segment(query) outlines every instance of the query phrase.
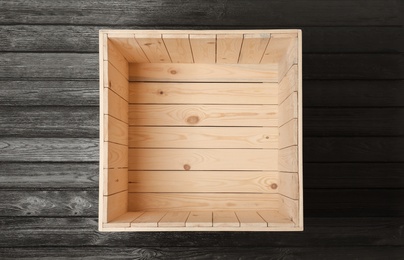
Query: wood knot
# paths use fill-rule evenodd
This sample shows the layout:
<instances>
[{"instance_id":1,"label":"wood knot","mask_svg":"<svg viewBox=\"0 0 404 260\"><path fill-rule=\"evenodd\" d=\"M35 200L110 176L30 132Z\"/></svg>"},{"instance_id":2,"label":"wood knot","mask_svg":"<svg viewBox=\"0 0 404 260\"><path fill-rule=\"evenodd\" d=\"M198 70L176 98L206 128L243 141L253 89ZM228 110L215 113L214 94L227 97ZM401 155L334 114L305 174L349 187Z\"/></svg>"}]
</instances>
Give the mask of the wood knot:
<instances>
[{"instance_id":1,"label":"wood knot","mask_svg":"<svg viewBox=\"0 0 404 260\"><path fill-rule=\"evenodd\" d=\"M110 80L108 83L109 88L113 87L112 86L112 82Z\"/></svg>"},{"instance_id":2,"label":"wood knot","mask_svg":"<svg viewBox=\"0 0 404 260\"><path fill-rule=\"evenodd\" d=\"M269 139L269 136L265 136L265 139Z\"/></svg>"},{"instance_id":3,"label":"wood knot","mask_svg":"<svg viewBox=\"0 0 404 260\"><path fill-rule=\"evenodd\" d=\"M161 95L165 94L164 93L164 91L160 90L158 93Z\"/></svg>"},{"instance_id":4,"label":"wood knot","mask_svg":"<svg viewBox=\"0 0 404 260\"><path fill-rule=\"evenodd\" d=\"M178 73L177 72L176 70L171 70L170 73L174 75Z\"/></svg>"},{"instance_id":5,"label":"wood knot","mask_svg":"<svg viewBox=\"0 0 404 260\"><path fill-rule=\"evenodd\" d=\"M186 164L183 166L184 170L189 171L191 168L191 166L187 164Z\"/></svg>"},{"instance_id":6,"label":"wood knot","mask_svg":"<svg viewBox=\"0 0 404 260\"><path fill-rule=\"evenodd\" d=\"M186 122L190 124L197 124L199 121L199 117L197 116L191 116L187 118Z\"/></svg>"},{"instance_id":7,"label":"wood knot","mask_svg":"<svg viewBox=\"0 0 404 260\"><path fill-rule=\"evenodd\" d=\"M274 183L269 186L273 189L277 189L278 185L275 183Z\"/></svg>"}]
</instances>

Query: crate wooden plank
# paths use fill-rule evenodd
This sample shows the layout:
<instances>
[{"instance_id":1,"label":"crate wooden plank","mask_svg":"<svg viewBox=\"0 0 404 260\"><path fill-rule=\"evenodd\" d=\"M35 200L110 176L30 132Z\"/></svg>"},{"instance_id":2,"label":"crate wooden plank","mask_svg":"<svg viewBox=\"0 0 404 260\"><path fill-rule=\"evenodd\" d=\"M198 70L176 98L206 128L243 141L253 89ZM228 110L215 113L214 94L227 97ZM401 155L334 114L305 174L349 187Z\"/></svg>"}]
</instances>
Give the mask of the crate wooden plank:
<instances>
[{"instance_id":1,"label":"crate wooden plank","mask_svg":"<svg viewBox=\"0 0 404 260\"><path fill-rule=\"evenodd\" d=\"M185 224L190 212L186 211L169 211L158 223L158 227L185 227Z\"/></svg>"},{"instance_id":2,"label":"crate wooden plank","mask_svg":"<svg viewBox=\"0 0 404 260\"><path fill-rule=\"evenodd\" d=\"M104 86L105 88L109 88L117 94L126 101L128 101L128 82L127 78L118 71L110 62L106 61L104 61Z\"/></svg>"},{"instance_id":3,"label":"crate wooden plank","mask_svg":"<svg viewBox=\"0 0 404 260\"><path fill-rule=\"evenodd\" d=\"M279 150L278 162L279 166L278 166L280 171L289 172L297 172L298 170L298 151L297 146L289 146L291 147L284 148Z\"/></svg>"},{"instance_id":4,"label":"crate wooden plank","mask_svg":"<svg viewBox=\"0 0 404 260\"><path fill-rule=\"evenodd\" d=\"M279 193L280 194L293 199L299 199L299 196L302 191L299 188L299 181L299 176L297 172L279 172L278 178L277 189Z\"/></svg>"},{"instance_id":5,"label":"crate wooden plank","mask_svg":"<svg viewBox=\"0 0 404 260\"><path fill-rule=\"evenodd\" d=\"M141 127L129 127L129 147L136 148L136 147L143 148L214 148L278 148L278 129L274 127L233 127L230 132L228 127Z\"/></svg>"},{"instance_id":6,"label":"crate wooden plank","mask_svg":"<svg viewBox=\"0 0 404 260\"><path fill-rule=\"evenodd\" d=\"M291 219L281 214L277 211L273 210L259 210L258 213L268 224L268 227L275 226L284 226L288 227L293 226L295 225Z\"/></svg>"},{"instance_id":7,"label":"crate wooden plank","mask_svg":"<svg viewBox=\"0 0 404 260\"><path fill-rule=\"evenodd\" d=\"M279 96L278 100L279 104L280 104L285 101L285 99L289 97L293 92L297 92L298 88L298 69L297 65L293 65L286 74L281 80L279 84L279 91L278 89ZM305 89L306 91L306 87L305 85Z\"/></svg>"},{"instance_id":8,"label":"crate wooden plank","mask_svg":"<svg viewBox=\"0 0 404 260\"><path fill-rule=\"evenodd\" d=\"M129 171L129 184L128 188L129 192L214 192L221 193L225 192L264 193L278 193L281 188L280 185L285 185L285 190L297 188L296 184L292 185L291 181L286 180L287 175L283 178L285 179L281 184L277 172L273 172L229 171L194 171L190 172L178 171Z\"/></svg>"},{"instance_id":9,"label":"crate wooden plank","mask_svg":"<svg viewBox=\"0 0 404 260\"><path fill-rule=\"evenodd\" d=\"M133 63L146 63L150 62L146 56L142 49L136 40L135 41L134 35L131 35L131 37L120 37L113 34L108 36L110 40L124 56L128 62Z\"/></svg>"},{"instance_id":10,"label":"crate wooden plank","mask_svg":"<svg viewBox=\"0 0 404 260\"><path fill-rule=\"evenodd\" d=\"M190 43L189 36L190 35L184 34L163 34L163 40L168 52L172 62L175 63L192 63L194 62Z\"/></svg>"},{"instance_id":11,"label":"crate wooden plank","mask_svg":"<svg viewBox=\"0 0 404 260\"><path fill-rule=\"evenodd\" d=\"M110 168L108 169L115 168L127 168L128 166L128 148L127 146L114 143L110 142L104 142L104 158L106 158L104 161L104 167L105 169Z\"/></svg>"},{"instance_id":12,"label":"crate wooden plank","mask_svg":"<svg viewBox=\"0 0 404 260\"><path fill-rule=\"evenodd\" d=\"M103 105L104 113L116 118L125 123L128 123L128 105L127 101L126 101L111 90L105 87L104 92L104 100Z\"/></svg>"},{"instance_id":13,"label":"crate wooden plank","mask_svg":"<svg viewBox=\"0 0 404 260\"><path fill-rule=\"evenodd\" d=\"M267 227L267 222L255 211L237 211L235 212L240 223L240 226L243 227Z\"/></svg>"},{"instance_id":14,"label":"crate wooden plank","mask_svg":"<svg viewBox=\"0 0 404 260\"><path fill-rule=\"evenodd\" d=\"M128 62L124 56L121 53L114 43L110 40L108 40L107 47L107 55L104 55L104 61L108 61L110 63L127 79L128 79Z\"/></svg>"},{"instance_id":15,"label":"crate wooden plank","mask_svg":"<svg viewBox=\"0 0 404 260\"><path fill-rule=\"evenodd\" d=\"M120 192L127 190L128 190L128 172L127 168L125 169L105 169L103 170L104 178L104 183L102 187L104 191L103 194L106 195L114 194Z\"/></svg>"},{"instance_id":16,"label":"crate wooden plank","mask_svg":"<svg viewBox=\"0 0 404 260\"><path fill-rule=\"evenodd\" d=\"M243 40L243 35L239 34L238 35L228 34L218 34L217 37L217 58L216 56L217 63L227 63L234 64L238 63L238 61L240 54L242 44Z\"/></svg>"},{"instance_id":17,"label":"crate wooden plank","mask_svg":"<svg viewBox=\"0 0 404 260\"><path fill-rule=\"evenodd\" d=\"M191 34L189 35L192 51L194 63L205 63L207 64L212 63L216 63L216 34Z\"/></svg>"},{"instance_id":18,"label":"crate wooden plank","mask_svg":"<svg viewBox=\"0 0 404 260\"><path fill-rule=\"evenodd\" d=\"M234 211L213 211L213 227L239 227L240 225L240 223Z\"/></svg>"},{"instance_id":19,"label":"crate wooden plank","mask_svg":"<svg viewBox=\"0 0 404 260\"><path fill-rule=\"evenodd\" d=\"M279 147L280 149L298 144L298 124L297 119L293 119L282 125L279 129Z\"/></svg>"},{"instance_id":20,"label":"crate wooden plank","mask_svg":"<svg viewBox=\"0 0 404 260\"><path fill-rule=\"evenodd\" d=\"M129 66L129 81L175 81L198 82L278 82L278 76L277 65L271 64L203 64L199 63L189 64L167 63L140 63L142 64L131 63Z\"/></svg>"},{"instance_id":21,"label":"crate wooden plank","mask_svg":"<svg viewBox=\"0 0 404 260\"><path fill-rule=\"evenodd\" d=\"M275 105L239 105L235 106L229 105L163 105L132 105L129 105L129 125L154 126L165 126L169 125L174 126L278 126L278 107ZM285 114L284 118L288 118L289 113L293 112L292 98L290 101L284 104Z\"/></svg>"},{"instance_id":22,"label":"crate wooden plank","mask_svg":"<svg viewBox=\"0 0 404 260\"><path fill-rule=\"evenodd\" d=\"M271 40L268 45L267 49L264 56L261 62L264 63L270 63L275 62L278 64L279 76L281 80L284 76L292 66L298 63L298 43L297 34L290 35L284 34L271 34Z\"/></svg>"},{"instance_id":23,"label":"crate wooden plank","mask_svg":"<svg viewBox=\"0 0 404 260\"><path fill-rule=\"evenodd\" d=\"M270 34L244 34L243 36L243 40L239 58L238 63L243 64L259 64L263 56L266 48L269 42L270 38Z\"/></svg>"},{"instance_id":24,"label":"crate wooden plank","mask_svg":"<svg viewBox=\"0 0 404 260\"><path fill-rule=\"evenodd\" d=\"M297 92L293 92L290 96L283 101L279 106L279 126L283 126L286 123L293 119L299 118L298 117L298 96Z\"/></svg>"},{"instance_id":25,"label":"crate wooden plank","mask_svg":"<svg viewBox=\"0 0 404 260\"><path fill-rule=\"evenodd\" d=\"M157 104L162 103L193 104L197 103L206 104L278 104L278 84L274 83L189 83L185 83L139 82L131 82L129 85L129 103L153 103Z\"/></svg>"},{"instance_id":26,"label":"crate wooden plank","mask_svg":"<svg viewBox=\"0 0 404 260\"><path fill-rule=\"evenodd\" d=\"M122 191L117 193L103 197L103 202L104 204L102 209L102 213L99 217L104 221L102 222L108 222L122 215L127 212L128 204L128 192L126 191Z\"/></svg>"},{"instance_id":27,"label":"crate wooden plank","mask_svg":"<svg viewBox=\"0 0 404 260\"><path fill-rule=\"evenodd\" d=\"M228 209L231 210L248 210L260 208L271 210L278 209L279 197L277 194L241 194L235 193L231 194L203 193L129 193L129 211L160 211L165 213L165 211L207 211Z\"/></svg>"},{"instance_id":28,"label":"crate wooden plank","mask_svg":"<svg viewBox=\"0 0 404 260\"><path fill-rule=\"evenodd\" d=\"M145 212L136 211L138 212L127 212L120 216L114 219L107 223L105 223L104 222L103 227L115 228L130 227L131 222L133 221L144 213Z\"/></svg>"},{"instance_id":29,"label":"crate wooden plank","mask_svg":"<svg viewBox=\"0 0 404 260\"><path fill-rule=\"evenodd\" d=\"M104 115L104 141L107 141L119 144L128 146L128 125L125 123L109 115Z\"/></svg>"},{"instance_id":30,"label":"crate wooden plank","mask_svg":"<svg viewBox=\"0 0 404 260\"><path fill-rule=\"evenodd\" d=\"M145 212L140 216L131 222L131 227L158 227L158 223L164 216L168 212L160 211L153 211L149 212Z\"/></svg>"},{"instance_id":31,"label":"crate wooden plank","mask_svg":"<svg viewBox=\"0 0 404 260\"><path fill-rule=\"evenodd\" d=\"M153 63L167 63L171 62L171 60L163 41L161 34L144 34L136 33L135 36L136 40L139 44L142 49L150 62Z\"/></svg>"},{"instance_id":32,"label":"crate wooden plank","mask_svg":"<svg viewBox=\"0 0 404 260\"><path fill-rule=\"evenodd\" d=\"M132 170L217 170L278 170L278 150L272 149L184 149L129 149L129 169ZM116 154L112 159L124 165L124 160ZM281 168L287 167L280 163ZM237 159L237 165L233 162ZM294 160L294 157L287 160Z\"/></svg>"},{"instance_id":33,"label":"crate wooden plank","mask_svg":"<svg viewBox=\"0 0 404 260\"><path fill-rule=\"evenodd\" d=\"M285 216L288 218L290 218L293 223L297 226L298 226L302 227L303 217L303 211L300 211L299 208L300 201L299 200L295 200L282 195L280 195L279 198L280 200L279 209L278 209L280 214Z\"/></svg>"},{"instance_id":34,"label":"crate wooden plank","mask_svg":"<svg viewBox=\"0 0 404 260\"><path fill-rule=\"evenodd\" d=\"M212 227L213 225L213 221L212 216L213 218L213 213L210 211L191 211L186 222L186 227Z\"/></svg>"}]
</instances>

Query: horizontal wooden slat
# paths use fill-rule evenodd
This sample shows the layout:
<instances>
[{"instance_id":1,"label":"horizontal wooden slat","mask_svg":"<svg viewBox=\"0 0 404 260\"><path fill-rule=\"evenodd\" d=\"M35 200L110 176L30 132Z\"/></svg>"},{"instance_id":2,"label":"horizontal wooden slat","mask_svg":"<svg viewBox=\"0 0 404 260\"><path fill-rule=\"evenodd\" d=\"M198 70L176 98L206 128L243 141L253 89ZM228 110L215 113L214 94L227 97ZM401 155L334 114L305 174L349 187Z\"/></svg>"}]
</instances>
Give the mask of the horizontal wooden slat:
<instances>
[{"instance_id":1,"label":"horizontal wooden slat","mask_svg":"<svg viewBox=\"0 0 404 260\"><path fill-rule=\"evenodd\" d=\"M160 126L165 125L188 126L278 126L278 107L275 105L240 105L236 106L228 105L129 105L129 125L139 125Z\"/></svg>"},{"instance_id":2,"label":"horizontal wooden slat","mask_svg":"<svg viewBox=\"0 0 404 260\"><path fill-rule=\"evenodd\" d=\"M110 142L104 142L104 169L121 168L127 168L128 166L128 147L124 145L114 143Z\"/></svg>"},{"instance_id":3,"label":"horizontal wooden slat","mask_svg":"<svg viewBox=\"0 0 404 260\"><path fill-rule=\"evenodd\" d=\"M103 170L104 178L104 182L102 187L104 195L108 195L113 194L124 191L124 190L128 190L128 170L126 169L105 169Z\"/></svg>"},{"instance_id":4,"label":"horizontal wooden slat","mask_svg":"<svg viewBox=\"0 0 404 260\"><path fill-rule=\"evenodd\" d=\"M109 88L126 101L128 101L128 81L122 73L117 70L117 68L109 62L108 61L104 61L104 88Z\"/></svg>"},{"instance_id":5,"label":"horizontal wooden slat","mask_svg":"<svg viewBox=\"0 0 404 260\"><path fill-rule=\"evenodd\" d=\"M107 141L119 144L128 146L128 125L125 123L113 117L108 115L104 115L104 131L103 133L104 137L104 141Z\"/></svg>"},{"instance_id":6,"label":"horizontal wooden slat","mask_svg":"<svg viewBox=\"0 0 404 260\"><path fill-rule=\"evenodd\" d=\"M129 147L152 148L278 148L278 129L274 127L234 127L229 131L229 127L129 127Z\"/></svg>"},{"instance_id":7,"label":"horizontal wooden slat","mask_svg":"<svg viewBox=\"0 0 404 260\"><path fill-rule=\"evenodd\" d=\"M99 156L98 139L82 138L0 138L0 161L5 162L86 162L98 162Z\"/></svg>"},{"instance_id":8,"label":"horizontal wooden slat","mask_svg":"<svg viewBox=\"0 0 404 260\"><path fill-rule=\"evenodd\" d=\"M277 172L236 172L220 171L216 172L202 171L184 172L186 171L129 171L129 192L233 192L278 193L280 184Z\"/></svg>"},{"instance_id":9,"label":"horizontal wooden slat","mask_svg":"<svg viewBox=\"0 0 404 260\"><path fill-rule=\"evenodd\" d=\"M59 107L54 106L50 107L0 107L0 136L7 137L85 137L97 137L98 135L99 124L98 109L95 107Z\"/></svg>"},{"instance_id":10,"label":"horizontal wooden slat","mask_svg":"<svg viewBox=\"0 0 404 260\"><path fill-rule=\"evenodd\" d=\"M280 171L285 172L297 172L298 170L298 150L297 146L289 146L291 147L284 148L279 150L278 161L279 166L278 166Z\"/></svg>"},{"instance_id":11,"label":"horizontal wooden slat","mask_svg":"<svg viewBox=\"0 0 404 260\"><path fill-rule=\"evenodd\" d=\"M129 170L216 170L278 170L278 150L246 149L129 149Z\"/></svg>"},{"instance_id":12,"label":"horizontal wooden slat","mask_svg":"<svg viewBox=\"0 0 404 260\"><path fill-rule=\"evenodd\" d=\"M110 89L104 88L103 107L105 116L107 114L114 117L125 123L129 122L128 121L128 104L126 100L125 100Z\"/></svg>"},{"instance_id":13,"label":"horizontal wooden slat","mask_svg":"<svg viewBox=\"0 0 404 260\"><path fill-rule=\"evenodd\" d=\"M129 103L168 103L187 104L191 103L214 104L278 104L278 85L275 83L161 83L131 82L129 85Z\"/></svg>"},{"instance_id":14,"label":"horizontal wooden slat","mask_svg":"<svg viewBox=\"0 0 404 260\"><path fill-rule=\"evenodd\" d=\"M298 145L298 121L297 119L293 119L282 125L279 129L279 147L280 149L294 145Z\"/></svg>"},{"instance_id":15,"label":"horizontal wooden slat","mask_svg":"<svg viewBox=\"0 0 404 260\"><path fill-rule=\"evenodd\" d=\"M105 53L104 51L104 55L103 57L104 61L108 61L111 65L115 67L120 74L126 79L128 79L128 62L126 58L121 53L118 48L111 40L107 40L107 46L103 46L107 48L107 52Z\"/></svg>"},{"instance_id":16,"label":"horizontal wooden slat","mask_svg":"<svg viewBox=\"0 0 404 260\"><path fill-rule=\"evenodd\" d=\"M228 194L202 193L198 194L186 193L180 193L176 194L168 193L129 193L129 211L167 211L165 210L176 211L219 210L235 210L233 209L244 210L255 209L259 208L274 209L278 208L278 194Z\"/></svg>"},{"instance_id":17,"label":"horizontal wooden slat","mask_svg":"<svg viewBox=\"0 0 404 260\"><path fill-rule=\"evenodd\" d=\"M296 119L298 116L298 111L299 107L298 100L298 95L300 95L296 92L293 92L290 96L285 99L279 106L279 126L283 126L286 123L293 119Z\"/></svg>"},{"instance_id":18,"label":"horizontal wooden slat","mask_svg":"<svg viewBox=\"0 0 404 260\"><path fill-rule=\"evenodd\" d=\"M279 86L278 96L278 100L279 104L280 104L286 100L292 93L298 91L298 67L299 66L295 65L290 68L282 79L280 79Z\"/></svg>"},{"instance_id":19,"label":"horizontal wooden slat","mask_svg":"<svg viewBox=\"0 0 404 260\"><path fill-rule=\"evenodd\" d=\"M123 191L107 196L103 195L103 201L102 216L100 213L99 218L103 220L101 221L104 223L108 222L126 213L127 212L128 204L128 192L126 191Z\"/></svg>"},{"instance_id":20,"label":"horizontal wooden slat","mask_svg":"<svg viewBox=\"0 0 404 260\"><path fill-rule=\"evenodd\" d=\"M277 82L278 78L277 69L277 65L265 64L206 64L196 63L192 64L164 63L143 63L141 64L131 63L129 69L129 81L165 81L210 82Z\"/></svg>"}]
</instances>

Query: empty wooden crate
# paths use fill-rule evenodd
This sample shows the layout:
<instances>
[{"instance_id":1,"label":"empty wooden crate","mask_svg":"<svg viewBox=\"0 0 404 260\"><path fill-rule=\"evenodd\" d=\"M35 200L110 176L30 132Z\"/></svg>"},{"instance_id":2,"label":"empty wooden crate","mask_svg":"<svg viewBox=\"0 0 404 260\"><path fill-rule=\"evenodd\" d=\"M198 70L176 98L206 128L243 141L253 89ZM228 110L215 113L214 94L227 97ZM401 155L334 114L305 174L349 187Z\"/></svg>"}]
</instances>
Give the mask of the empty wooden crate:
<instances>
[{"instance_id":1,"label":"empty wooden crate","mask_svg":"<svg viewBox=\"0 0 404 260\"><path fill-rule=\"evenodd\" d=\"M302 172L302 50L300 30L110 30L101 30L100 35L100 180L99 229L103 231L299 231L303 229Z\"/></svg>"}]
</instances>

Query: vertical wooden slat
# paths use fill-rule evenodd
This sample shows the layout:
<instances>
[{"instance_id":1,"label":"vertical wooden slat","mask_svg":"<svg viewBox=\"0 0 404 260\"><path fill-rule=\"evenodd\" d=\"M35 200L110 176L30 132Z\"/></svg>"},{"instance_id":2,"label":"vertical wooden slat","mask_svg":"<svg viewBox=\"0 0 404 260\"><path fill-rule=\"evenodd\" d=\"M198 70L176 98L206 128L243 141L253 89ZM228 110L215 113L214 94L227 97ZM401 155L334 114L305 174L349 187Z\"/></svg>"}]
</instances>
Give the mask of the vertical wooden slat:
<instances>
[{"instance_id":1,"label":"vertical wooden slat","mask_svg":"<svg viewBox=\"0 0 404 260\"><path fill-rule=\"evenodd\" d=\"M170 63L171 61L170 57L168 53L162 38L161 39L161 34L135 34L135 37L137 41L151 63Z\"/></svg>"},{"instance_id":2,"label":"vertical wooden slat","mask_svg":"<svg viewBox=\"0 0 404 260\"><path fill-rule=\"evenodd\" d=\"M104 114L107 114L112 116L122 121L123 122L128 123L128 103L118 95L116 93L109 89L104 88L104 101L103 99Z\"/></svg>"},{"instance_id":3,"label":"vertical wooden slat","mask_svg":"<svg viewBox=\"0 0 404 260\"><path fill-rule=\"evenodd\" d=\"M279 126L281 126L290 121L291 119L298 118L298 97L297 92L293 92L288 98L279 105L279 111L278 109L279 117Z\"/></svg>"},{"instance_id":4,"label":"vertical wooden slat","mask_svg":"<svg viewBox=\"0 0 404 260\"><path fill-rule=\"evenodd\" d=\"M128 125L125 123L109 115L104 115L104 141L111 142L128 146Z\"/></svg>"},{"instance_id":5,"label":"vertical wooden slat","mask_svg":"<svg viewBox=\"0 0 404 260\"><path fill-rule=\"evenodd\" d=\"M234 211L214 211L213 214L213 226L216 227L239 227L240 225L239 221Z\"/></svg>"},{"instance_id":6,"label":"vertical wooden slat","mask_svg":"<svg viewBox=\"0 0 404 260\"><path fill-rule=\"evenodd\" d=\"M190 212L186 211L170 211L172 212L168 212L158 223L158 226L161 227L185 227L185 223L187 219Z\"/></svg>"},{"instance_id":7,"label":"vertical wooden slat","mask_svg":"<svg viewBox=\"0 0 404 260\"><path fill-rule=\"evenodd\" d=\"M189 39L189 35L185 34L164 34L163 36L163 40L173 63L193 63L193 58Z\"/></svg>"},{"instance_id":8,"label":"vertical wooden slat","mask_svg":"<svg viewBox=\"0 0 404 260\"><path fill-rule=\"evenodd\" d=\"M294 145L297 145L298 132L297 125L297 119L293 119L282 125L279 129L279 147L280 149Z\"/></svg>"},{"instance_id":9,"label":"vertical wooden slat","mask_svg":"<svg viewBox=\"0 0 404 260\"><path fill-rule=\"evenodd\" d=\"M236 211L236 214L239 221L241 227L265 227L267 226L267 222L263 219L262 218L257 212L253 211Z\"/></svg>"},{"instance_id":10,"label":"vertical wooden slat","mask_svg":"<svg viewBox=\"0 0 404 260\"><path fill-rule=\"evenodd\" d=\"M191 34L190 36L190 40L192 49L193 57L195 63L215 63L216 61L216 35L201 35Z\"/></svg>"},{"instance_id":11,"label":"vertical wooden slat","mask_svg":"<svg viewBox=\"0 0 404 260\"><path fill-rule=\"evenodd\" d=\"M293 199L299 199L300 190L299 189L299 179L298 173L294 172L279 172L279 183L278 187L279 191L280 194Z\"/></svg>"},{"instance_id":12,"label":"vertical wooden slat","mask_svg":"<svg viewBox=\"0 0 404 260\"><path fill-rule=\"evenodd\" d=\"M126 36L122 37L116 36L110 36L110 40L114 43L119 50L127 60L128 62L133 63L148 63L149 61L138 43L135 39L133 34L132 33L131 37Z\"/></svg>"},{"instance_id":13,"label":"vertical wooden slat","mask_svg":"<svg viewBox=\"0 0 404 260\"><path fill-rule=\"evenodd\" d=\"M240 55L241 47L243 39L243 35L239 34L231 34L227 35L219 34L217 36L217 63L230 63L234 64L238 63L238 60Z\"/></svg>"},{"instance_id":14,"label":"vertical wooden slat","mask_svg":"<svg viewBox=\"0 0 404 260\"><path fill-rule=\"evenodd\" d=\"M122 169L104 169L104 195L107 195L117 193L128 189L128 170L129 169L126 168Z\"/></svg>"},{"instance_id":15,"label":"vertical wooden slat","mask_svg":"<svg viewBox=\"0 0 404 260\"><path fill-rule=\"evenodd\" d=\"M103 58L105 59L103 60L109 61L127 80L128 78L128 73L129 71L128 62L115 45L111 40L108 40L108 56Z\"/></svg>"},{"instance_id":16,"label":"vertical wooden slat","mask_svg":"<svg viewBox=\"0 0 404 260\"><path fill-rule=\"evenodd\" d=\"M242 46L238 63L245 64L256 64L260 63L261 60L270 38L270 34L244 34Z\"/></svg>"},{"instance_id":17,"label":"vertical wooden slat","mask_svg":"<svg viewBox=\"0 0 404 260\"><path fill-rule=\"evenodd\" d=\"M104 61L104 77L105 79L104 84L104 88L109 88L112 90L122 98L126 101L128 101L128 88L129 90L128 83L128 78L127 80L128 74L124 75L116 69L117 68L110 63L111 62Z\"/></svg>"},{"instance_id":18,"label":"vertical wooden slat","mask_svg":"<svg viewBox=\"0 0 404 260\"><path fill-rule=\"evenodd\" d=\"M186 227L212 227L213 223L212 216L212 212L208 211L192 211L189 215L189 216L186 222Z\"/></svg>"},{"instance_id":19,"label":"vertical wooden slat","mask_svg":"<svg viewBox=\"0 0 404 260\"><path fill-rule=\"evenodd\" d=\"M123 145L113 143L109 142L104 142L104 151L106 160L104 160L104 168L110 168L108 169L117 168L127 168L128 166L128 147Z\"/></svg>"},{"instance_id":20,"label":"vertical wooden slat","mask_svg":"<svg viewBox=\"0 0 404 260\"><path fill-rule=\"evenodd\" d=\"M128 208L128 193L127 191L123 191L118 193L107 196L104 196L104 216L105 218L103 223L108 222L126 213Z\"/></svg>"},{"instance_id":21,"label":"vertical wooden slat","mask_svg":"<svg viewBox=\"0 0 404 260\"><path fill-rule=\"evenodd\" d=\"M289 218L296 224L299 222L299 200L295 200L282 195L280 195L279 213Z\"/></svg>"},{"instance_id":22,"label":"vertical wooden slat","mask_svg":"<svg viewBox=\"0 0 404 260\"><path fill-rule=\"evenodd\" d=\"M288 97L294 92L298 91L298 66L294 64L289 70L286 75L282 78L279 84L279 104L280 104Z\"/></svg>"},{"instance_id":23,"label":"vertical wooden slat","mask_svg":"<svg viewBox=\"0 0 404 260\"><path fill-rule=\"evenodd\" d=\"M297 172L298 170L298 159L297 146L289 146L291 147L284 148L279 150L279 154L278 165L279 171L292 172Z\"/></svg>"},{"instance_id":24,"label":"vertical wooden slat","mask_svg":"<svg viewBox=\"0 0 404 260\"><path fill-rule=\"evenodd\" d=\"M113 228L131 227L130 226L131 222L133 221L141 215L144 213L139 211L137 212L128 212L114 219L108 223L104 224L104 227Z\"/></svg>"},{"instance_id":25,"label":"vertical wooden slat","mask_svg":"<svg viewBox=\"0 0 404 260\"><path fill-rule=\"evenodd\" d=\"M151 212L146 212L144 213L133 221L131 222L131 226L134 227L158 227L158 223L164 216L167 212L159 211L160 212L153 211Z\"/></svg>"},{"instance_id":26,"label":"vertical wooden slat","mask_svg":"<svg viewBox=\"0 0 404 260\"><path fill-rule=\"evenodd\" d=\"M257 213L268 223L268 227L288 227L293 226L295 225L291 219L285 216L280 214L278 211L268 210L261 210Z\"/></svg>"}]
</instances>

